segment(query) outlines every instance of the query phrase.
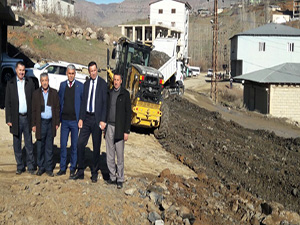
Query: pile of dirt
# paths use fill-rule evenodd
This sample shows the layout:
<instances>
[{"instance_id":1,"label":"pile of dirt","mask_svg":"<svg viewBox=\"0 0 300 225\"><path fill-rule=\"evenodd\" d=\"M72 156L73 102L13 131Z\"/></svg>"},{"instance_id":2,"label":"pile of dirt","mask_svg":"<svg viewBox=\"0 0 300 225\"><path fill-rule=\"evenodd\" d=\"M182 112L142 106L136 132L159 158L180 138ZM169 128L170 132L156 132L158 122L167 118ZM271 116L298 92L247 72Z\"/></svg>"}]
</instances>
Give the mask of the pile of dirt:
<instances>
[{"instance_id":1,"label":"pile of dirt","mask_svg":"<svg viewBox=\"0 0 300 225\"><path fill-rule=\"evenodd\" d=\"M210 177L214 177L220 179L226 185L230 183L235 183L239 188L243 188L250 192L255 196L270 201L275 201L279 202L289 209L300 212L300 179L299 172L300 153L298 152L300 144L300 139L287 139L279 137L272 133L260 130L250 130L244 128L232 121L228 122L222 119L220 114L203 109L179 97L174 97L166 100L170 110L169 127L169 134L167 138L160 140L163 147L175 155L184 163L198 172L204 171Z\"/></svg>"},{"instance_id":2,"label":"pile of dirt","mask_svg":"<svg viewBox=\"0 0 300 225\"><path fill-rule=\"evenodd\" d=\"M151 50L150 57L150 66L154 68L158 69L166 63L170 58L166 53L154 50L152 52Z\"/></svg>"}]
</instances>

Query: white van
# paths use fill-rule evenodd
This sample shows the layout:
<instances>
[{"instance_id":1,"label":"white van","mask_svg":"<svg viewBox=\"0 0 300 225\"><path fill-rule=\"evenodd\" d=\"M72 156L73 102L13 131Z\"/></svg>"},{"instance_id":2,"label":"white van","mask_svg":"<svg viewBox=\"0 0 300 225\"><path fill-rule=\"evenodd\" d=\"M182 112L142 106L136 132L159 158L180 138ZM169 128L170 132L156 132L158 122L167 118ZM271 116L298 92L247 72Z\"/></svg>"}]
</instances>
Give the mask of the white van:
<instances>
[{"instance_id":1,"label":"white van","mask_svg":"<svg viewBox=\"0 0 300 225\"><path fill-rule=\"evenodd\" d=\"M198 76L200 73L200 67L190 66L189 69L191 73L192 76Z\"/></svg>"}]
</instances>

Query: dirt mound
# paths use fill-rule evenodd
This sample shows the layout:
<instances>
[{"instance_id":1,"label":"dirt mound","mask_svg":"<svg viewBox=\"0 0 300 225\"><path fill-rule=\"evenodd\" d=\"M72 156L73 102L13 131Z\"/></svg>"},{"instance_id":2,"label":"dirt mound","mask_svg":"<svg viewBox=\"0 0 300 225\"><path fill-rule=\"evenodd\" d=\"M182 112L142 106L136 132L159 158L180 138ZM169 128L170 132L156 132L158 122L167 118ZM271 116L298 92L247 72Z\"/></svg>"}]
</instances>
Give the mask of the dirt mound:
<instances>
[{"instance_id":1,"label":"dirt mound","mask_svg":"<svg viewBox=\"0 0 300 225\"><path fill-rule=\"evenodd\" d=\"M279 137L272 133L260 130L250 130L244 128L232 121L228 122L222 119L220 114L203 109L179 97L175 97L166 100L170 111L169 136L165 139L160 140L160 143L169 151L176 155L179 159L197 172L205 170L209 177L218 177L226 184L231 182L236 183L238 187L244 188L253 194L266 200L279 202L291 210L300 211L300 201L299 194L300 186L299 165L300 159L298 150L300 143L299 139L287 139Z\"/></svg>"},{"instance_id":2,"label":"dirt mound","mask_svg":"<svg viewBox=\"0 0 300 225\"><path fill-rule=\"evenodd\" d=\"M167 62L170 58L166 53L154 50L152 52L151 50L150 61L150 66L154 68L158 69Z\"/></svg>"}]
</instances>

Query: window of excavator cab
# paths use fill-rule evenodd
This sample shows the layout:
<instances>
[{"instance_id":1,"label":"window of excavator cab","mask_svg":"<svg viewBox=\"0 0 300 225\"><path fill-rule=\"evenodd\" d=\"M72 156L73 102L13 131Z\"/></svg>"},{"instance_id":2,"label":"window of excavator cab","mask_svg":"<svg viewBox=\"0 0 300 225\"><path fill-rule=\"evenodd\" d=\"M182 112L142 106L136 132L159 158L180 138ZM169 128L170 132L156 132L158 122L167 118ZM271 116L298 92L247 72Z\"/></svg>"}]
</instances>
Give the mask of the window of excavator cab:
<instances>
[{"instance_id":1,"label":"window of excavator cab","mask_svg":"<svg viewBox=\"0 0 300 225\"><path fill-rule=\"evenodd\" d=\"M121 53L119 57L119 61L117 70L119 74L120 73L123 73L125 68L125 57L126 49L124 48L122 48Z\"/></svg>"},{"instance_id":2,"label":"window of excavator cab","mask_svg":"<svg viewBox=\"0 0 300 225\"><path fill-rule=\"evenodd\" d=\"M129 47L128 52L127 63L128 67L130 63L137 63L135 64L143 65L147 66L148 64L149 58L149 54L146 53L148 52L143 52L142 50L138 49L134 49L133 47Z\"/></svg>"}]
</instances>

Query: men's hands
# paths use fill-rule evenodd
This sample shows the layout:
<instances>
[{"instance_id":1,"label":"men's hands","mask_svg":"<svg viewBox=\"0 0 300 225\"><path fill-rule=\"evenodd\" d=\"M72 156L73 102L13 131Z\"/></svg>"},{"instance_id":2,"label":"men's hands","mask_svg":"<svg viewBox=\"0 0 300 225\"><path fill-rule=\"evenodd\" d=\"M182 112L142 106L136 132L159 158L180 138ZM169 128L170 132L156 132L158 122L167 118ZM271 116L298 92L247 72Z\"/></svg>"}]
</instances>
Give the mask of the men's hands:
<instances>
[{"instance_id":1,"label":"men's hands","mask_svg":"<svg viewBox=\"0 0 300 225\"><path fill-rule=\"evenodd\" d=\"M81 129L83 125L83 121L80 119L78 123L78 128Z\"/></svg>"},{"instance_id":2,"label":"men's hands","mask_svg":"<svg viewBox=\"0 0 300 225\"><path fill-rule=\"evenodd\" d=\"M36 132L36 126L34 126L33 128L32 126L32 131L35 132Z\"/></svg>"},{"instance_id":3,"label":"men's hands","mask_svg":"<svg viewBox=\"0 0 300 225\"><path fill-rule=\"evenodd\" d=\"M129 134L125 133L124 134L124 141L127 141L129 136Z\"/></svg>"},{"instance_id":4,"label":"men's hands","mask_svg":"<svg viewBox=\"0 0 300 225\"><path fill-rule=\"evenodd\" d=\"M9 122L6 124L10 127L13 125L11 124L13 123Z\"/></svg>"},{"instance_id":5,"label":"men's hands","mask_svg":"<svg viewBox=\"0 0 300 225\"><path fill-rule=\"evenodd\" d=\"M99 125L101 126L101 130L104 131L106 126L106 123L102 121L100 121Z\"/></svg>"},{"instance_id":6,"label":"men's hands","mask_svg":"<svg viewBox=\"0 0 300 225\"><path fill-rule=\"evenodd\" d=\"M57 124L56 126L56 130L57 130L59 126Z\"/></svg>"}]
</instances>

